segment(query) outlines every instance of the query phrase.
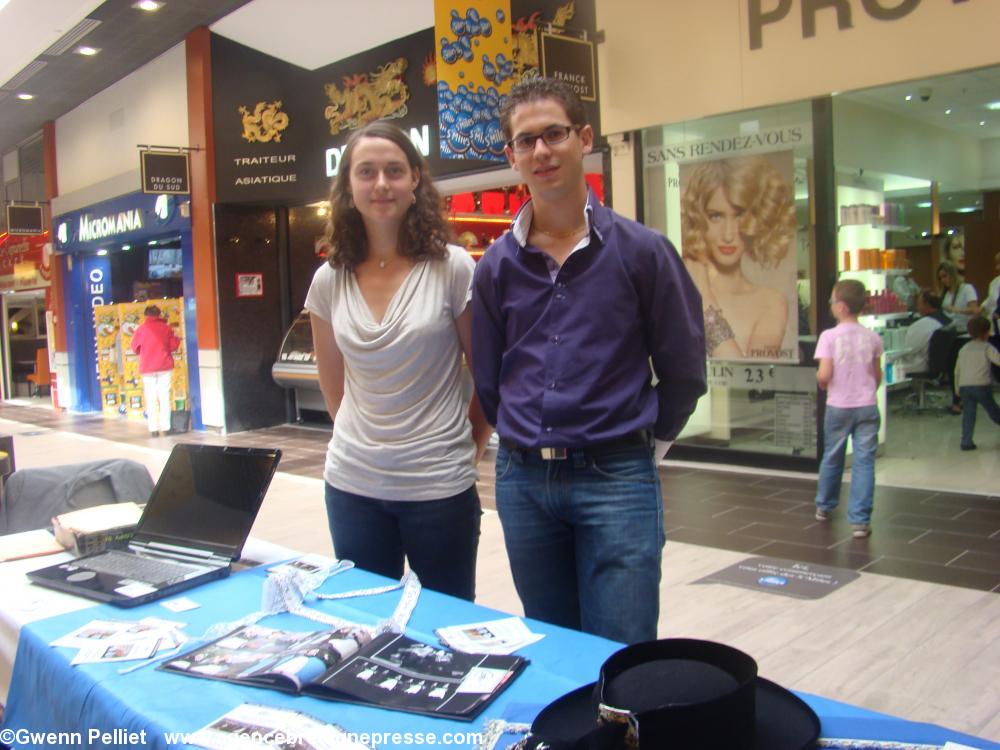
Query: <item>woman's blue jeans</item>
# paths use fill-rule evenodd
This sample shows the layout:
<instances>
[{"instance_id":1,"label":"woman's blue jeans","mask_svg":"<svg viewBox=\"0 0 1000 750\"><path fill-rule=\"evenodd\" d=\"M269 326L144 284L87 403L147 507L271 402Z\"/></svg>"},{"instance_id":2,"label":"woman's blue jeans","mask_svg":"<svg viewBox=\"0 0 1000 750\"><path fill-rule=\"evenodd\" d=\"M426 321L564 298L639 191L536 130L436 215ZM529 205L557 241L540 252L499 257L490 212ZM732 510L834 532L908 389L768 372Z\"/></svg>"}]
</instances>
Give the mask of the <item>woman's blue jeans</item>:
<instances>
[{"instance_id":1,"label":"woman's blue jeans","mask_svg":"<svg viewBox=\"0 0 1000 750\"><path fill-rule=\"evenodd\" d=\"M662 498L659 478L650 449L639 446L593 456L584 451L572 451L565 460L543 460L535 453L499 447L496 462L496 499L515 584L527 616L626 643L656 639L662 547L664 543Z\"/></svg>"},{"instance_id":2,"label":"woman's blue jeans","mask_svg":"<svg viewBox=\"0 0 1000 750\"><path fill-rule=\"evenodd\" d=\"M853 442L853 457L848 506L848 520L853 524L869 524L871 516L875 483L874 465L878 442L878 432L880 425L880 416L877 406L840 408L827 405L824 423L824 452L820 466L816 502L817 508L830 512L838 505L844 469L847 441L850 436Z\"/></svg>"},{"instance_id":3,"label":"woman's blue jeans","mask_svg":"<svg viewBox=\"0 0 1000 750\"><path fill-rule=\"evenodd\" d=\"M475 598L476 563L482 511L475 485L453 497L427 501L391 501L374 499L342 491L326 484L325 495L328 519L336 557L353 561L358 567L392 578L400 578L404 572L404 556L424 587L471 601Z\"/></svg>"}]
</instances>

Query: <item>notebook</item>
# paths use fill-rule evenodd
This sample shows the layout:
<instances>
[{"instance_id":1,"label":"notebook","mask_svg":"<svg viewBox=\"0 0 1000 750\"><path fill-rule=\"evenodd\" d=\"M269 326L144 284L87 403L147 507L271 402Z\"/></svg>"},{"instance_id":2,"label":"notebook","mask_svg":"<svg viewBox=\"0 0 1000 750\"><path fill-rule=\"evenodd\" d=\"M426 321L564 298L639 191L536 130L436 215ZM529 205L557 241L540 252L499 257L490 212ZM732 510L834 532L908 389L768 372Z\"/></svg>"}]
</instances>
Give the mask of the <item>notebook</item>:
<instances>
[{"instance_id":1,"label":"notebook","mask_svg":"<svg viewBox=\"0 0 1000 750\"><path fill-rule=\"evenodd\" d=\"M149 499L127 548L112 549L27 573L36 584L124 607L146 603L229 575L233 561L238 560L281 456L280 450L191 444L175 445Z\"/></svg>"}]
</instances>

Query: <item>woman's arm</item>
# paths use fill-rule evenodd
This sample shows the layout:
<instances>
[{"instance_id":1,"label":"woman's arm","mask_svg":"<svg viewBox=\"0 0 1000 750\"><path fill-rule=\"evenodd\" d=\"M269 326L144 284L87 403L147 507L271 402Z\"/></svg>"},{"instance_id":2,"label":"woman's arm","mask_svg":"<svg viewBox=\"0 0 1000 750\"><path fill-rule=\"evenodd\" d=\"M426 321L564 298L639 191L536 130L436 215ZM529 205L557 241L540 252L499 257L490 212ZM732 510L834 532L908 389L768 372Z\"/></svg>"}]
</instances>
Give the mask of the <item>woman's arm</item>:
<instances>
[{"instance_id":1,"label":"woman's arm","mask_svg":"<svg viewBox=\"0 0 1000 750\"><path fill-rule=\"evenodd\" d=\"M478 463L485 451L493 431L480 406L477 395L474 388L469 409L469 418L472 424L473 436L476 447L475 461ZM472 305L467 305L463 311L455 321L456 328L461 348L464 354L466 364L473 375L472 364Z\"/></svg>"},{"instance_id":2,"label":"woman's arm","mask_svg":"<svg viewBox=\"0 0 1000 750\"><path fill-rule=\"evenodd\" d=\"M945 312L969 315L975 315L979 311L977 294L972 284L964 283L958 287L953 299L953 304L942 308Z\"/></svg>"},{"instance_id":3,"label":"woman's arm","mask_svg":"<svg viewBox=\"0 0 1000 750\"><path fill-rule=\"evenodd\" d=\"M319 375L320 388L331 419L335 420L344 395L344 365L343 356L336 342L331 323L310 312L310 317L315 354Z\"/></svg>"},{"instance_id":4,"label":"woman's arm","mask_svg":"<svg viewBox=\"0 0 1000 750\"><path fill-rule=\"evenodd\" d=\"M743 359L744 354L736 342L731 326L724 316L720 305L712 290L709 275L710 271L708 265L700 261L685 258L684 263L701 296L703 313L707 356L724 359Z\"/></svg>"}]
</instances>

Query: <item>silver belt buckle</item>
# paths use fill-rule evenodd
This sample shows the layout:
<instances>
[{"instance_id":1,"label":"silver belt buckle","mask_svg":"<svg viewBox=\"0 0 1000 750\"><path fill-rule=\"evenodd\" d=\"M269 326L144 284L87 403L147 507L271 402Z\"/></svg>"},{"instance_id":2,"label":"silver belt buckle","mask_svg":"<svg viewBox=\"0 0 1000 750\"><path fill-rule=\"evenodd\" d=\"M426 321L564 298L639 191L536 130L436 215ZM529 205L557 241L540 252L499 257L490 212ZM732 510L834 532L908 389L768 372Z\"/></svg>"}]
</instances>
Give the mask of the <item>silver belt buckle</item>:
<instances>
[{"instance_id":1,"label":"silver belt buckle","mask_svg":"<svg viewBox=\"0 0 1000 750\"><path fill-rule=\"evenodd\" d=\"M563 447L562 448L556 447L542 447L540 450L540 455L543 460L565 460L568 456L568 449Z\"/></svg>"}]
</instances>

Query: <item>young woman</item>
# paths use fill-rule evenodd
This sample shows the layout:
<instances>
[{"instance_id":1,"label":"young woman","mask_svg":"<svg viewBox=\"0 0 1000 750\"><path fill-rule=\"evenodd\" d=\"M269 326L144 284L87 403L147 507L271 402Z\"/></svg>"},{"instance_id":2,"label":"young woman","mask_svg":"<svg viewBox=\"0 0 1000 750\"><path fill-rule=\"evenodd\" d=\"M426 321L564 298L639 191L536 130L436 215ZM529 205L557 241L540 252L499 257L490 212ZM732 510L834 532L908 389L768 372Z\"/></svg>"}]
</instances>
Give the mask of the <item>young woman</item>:
<instances>
[{"instance_id":1,"label":"young woman","mask_svg":"<svg viewBox=\"0 0 1000 750\"><path fill-rule=\"evenodd\" d=\"M966 336L966 327L969 319L978 313L979 309L977 292L972 284L966 283L958 267L952 261L943 261L938 266L937 273L942 301L942 309L952 318L953 324L960 336Z\"/></svg>"},{"instance_id":2,"label":"young woman","mask_svg":"<svg viewBox=\"0 0 1000 750\"><path fill-rule=\"evenodd\" d=\"M774 268L785 257L795 236L795 220L792 188L764 157L748 157L703 163L692 172L682 199L682 242L685 263L702 296L708 357L734 359L765 359L779 356L788 318L788 303L779 290L753 283L743 272L744 256L764 268Z\"/></svg>"},{"instance_id":3,"label":"young woman","mask_svg":"<svg viewBox=\"0 0 1000 750\"><path fill-rule=\"evenodd\" d=\"M942 310L951 318L952 326L958 333L958 337L948 357L947 372L953 375L959 349L968 341L967 328L968 321L978 312L978 298L975 288L970 284L964 282L960 271L953 262L948 260L940 262L937 271L942 303ZM949 411L954 414L962 414L960 398L956 390ZM950 256L951 248L947 248Z\"/></svg>"},{"instance_id":4,"label":"young woman","mask_svg":"<svg viewBox=\"0 0 1000 750\"><path fill-rule=\"evenodd\" d=\"M426 587L473 600L481 510L476 488L476 465L491 432L476 402L463 395L462 355L470 361L471 320L470 293L474 262L462 248L447 244L448 229L423 159L401 130L384 122L374 122L351 134L331 194L331 247L327 262L317 270L307 297L322 392L334 425L325 466L327 512L336 556L388 577L401 577L405 558Z\"/></svg>"}]
</instances>

